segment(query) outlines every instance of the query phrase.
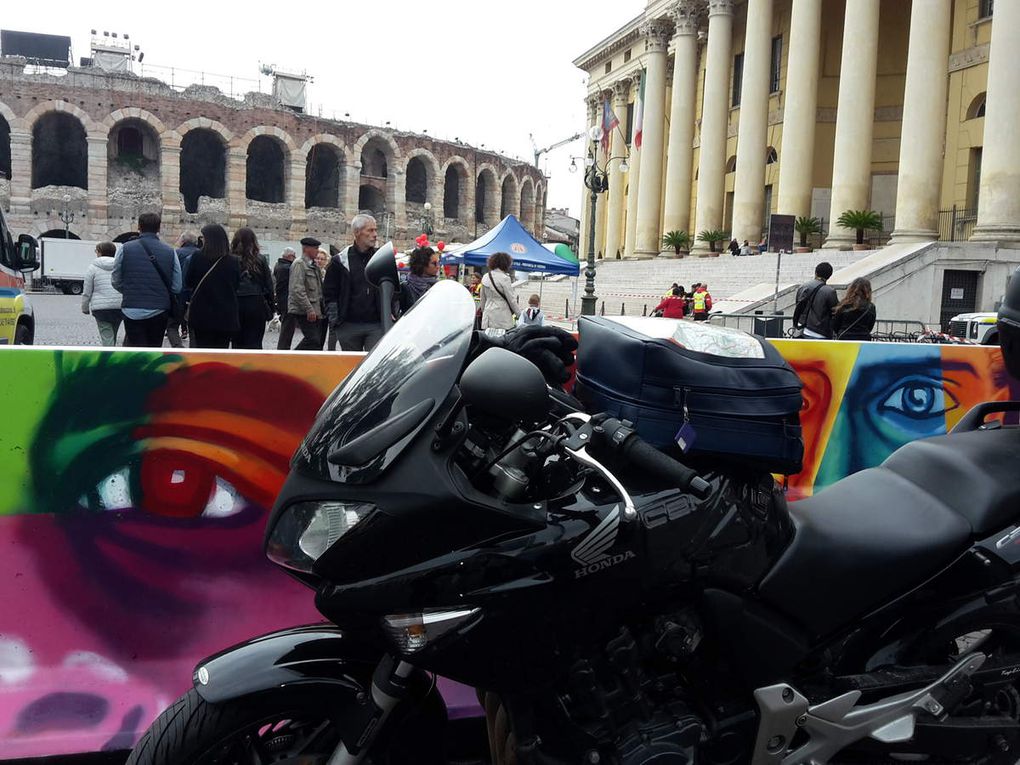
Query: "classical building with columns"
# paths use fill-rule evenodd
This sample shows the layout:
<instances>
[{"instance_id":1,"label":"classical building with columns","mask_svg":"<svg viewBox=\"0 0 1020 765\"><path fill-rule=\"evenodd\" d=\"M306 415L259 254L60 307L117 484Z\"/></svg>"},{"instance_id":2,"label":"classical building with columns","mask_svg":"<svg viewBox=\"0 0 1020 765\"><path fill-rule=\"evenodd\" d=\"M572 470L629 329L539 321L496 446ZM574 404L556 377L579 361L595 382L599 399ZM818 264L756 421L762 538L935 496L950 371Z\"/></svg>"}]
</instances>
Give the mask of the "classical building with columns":
<instances>
[{"instance_id":1,"label":"classical building with columns","mask_svg":"<svg viewBox=\"0 0 1020 765\"><path fill-rule=\"evenodd\" d=\"M606 258L657 256L665 232L721 230L740 241L760 241L770 213L817 217L826 223L825 246L847 246L855 235L833 223L844 211L870 209L882 214L893 243L971 239L1015 247L1020 234L1020 0L741 0L649 0L645 11L573 61L588 74L588 124L598 124L606 98L620 119L606 153L598 147L598 164L609 167L609 190L597 197L595 250ZM635 105L644 75L642 143L634 145ZM591 212L587 194L582 209L582 254L587 252Z\"/></svg>"},{"instance_id":2,"label":"classical building with columns","mask_svg":"<svg viewBox=\"0 0 1020 765\"><path fill-rule=\"evenodd\" d=\"M539 236L543 233L547 183L540 170L527 163L457 141L297 113L266 94L248 93L241 99L230 98L213 87L196 85L180 91L163 82L130 74L72 67L60 76L27 71L25 58L0 58L0 204L14 232L62 237L65 217L73 215L68 234L81 240L126 239L134 230L139 212L161 211L165 238L214 221L229 227L251 226L263 241L292 241L309 234L338 245L347 240L349 220L360 211L375 213L383 235L406 247L428 222L438 240L470 242L511 213Z\"/></svg>"}]
</instances>

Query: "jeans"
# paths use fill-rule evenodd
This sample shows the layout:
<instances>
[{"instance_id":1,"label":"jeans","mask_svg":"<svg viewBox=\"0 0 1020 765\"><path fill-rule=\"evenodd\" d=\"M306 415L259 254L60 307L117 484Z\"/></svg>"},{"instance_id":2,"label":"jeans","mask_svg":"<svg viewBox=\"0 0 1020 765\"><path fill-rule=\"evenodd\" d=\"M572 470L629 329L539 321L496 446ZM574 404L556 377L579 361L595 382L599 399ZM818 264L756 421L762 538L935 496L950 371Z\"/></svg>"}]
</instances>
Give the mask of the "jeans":
<instances>
[{"instance_id":1,"label":"jeans","mask_svg":"<svg viewBox=\"0 0 1020 765\"><path fill-rule=\"evenodd\" d=\"M162 347L168 321L168 315L165 311L149 319L137 320L124 317L125 334L124 347L152 347L157 348Z\"/></svg>"},{"instance_id":2,"label":"jeans","mask_svg":"<svg viewBox=\"0 0 1020 765\"><path fill-rule=\"evenodd\" d=\"M345 322L335 329L341 350L358 352L363 351L367 352L372 350L381 339L384 333L380 323L361 323Z\"/></svg>"},{"instance_id":3,"label":"jeans","mask_svg":"<svg viewBox=\"0 0 1020 765\"><path fill-rule=\"evenodd\" d=\"M123 315L119 309L99 309L91 312L96 322L102 346L116 346L117 337L117 333L123 320Z\"/></svg>"},{"instance_id":4,"label":"jeans","mask_svg":"<svg viewBox=\"0 0 1020 765\"><path fill-rule=\"evenodd\" d=\"M278 350L291 350L295 330L297 327L297 316L293 314L285 314L281 316L280 327L280 335L277 347Z\"/></svg>"}]
</instances>

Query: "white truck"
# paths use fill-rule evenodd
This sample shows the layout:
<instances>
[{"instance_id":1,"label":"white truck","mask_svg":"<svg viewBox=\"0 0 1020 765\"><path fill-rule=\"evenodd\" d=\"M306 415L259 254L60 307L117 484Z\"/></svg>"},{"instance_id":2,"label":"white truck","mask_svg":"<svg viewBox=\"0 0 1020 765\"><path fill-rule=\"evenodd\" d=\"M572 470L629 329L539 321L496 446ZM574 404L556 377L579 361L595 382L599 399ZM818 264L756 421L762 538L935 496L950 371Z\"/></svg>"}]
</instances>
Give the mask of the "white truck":
<instances>
[{"instance_id":1,"label":"white truck","mask_svg":"<svg viewBox=\"0 0 1020 765\"><path fill-rule=\"evenodd\" d=\"M40 242L41 246L41 274L32 281L36 284L52 285L66 294L78 295L82 293L85 275L89 266L96 257L95 248L99 242L57 238L41 238Z\"/></svg>"},{"instance_id":2,"label":"white truck","mask_svg":"<svg viewBox=\"0 0 1020 765\"><path fill-rule=\"evenodd\" d=\"M996 313L978 312L959 314L951 318L949 335L968 340L981 345L999 345L999 340Z\"/></svg>"}]
</instances>

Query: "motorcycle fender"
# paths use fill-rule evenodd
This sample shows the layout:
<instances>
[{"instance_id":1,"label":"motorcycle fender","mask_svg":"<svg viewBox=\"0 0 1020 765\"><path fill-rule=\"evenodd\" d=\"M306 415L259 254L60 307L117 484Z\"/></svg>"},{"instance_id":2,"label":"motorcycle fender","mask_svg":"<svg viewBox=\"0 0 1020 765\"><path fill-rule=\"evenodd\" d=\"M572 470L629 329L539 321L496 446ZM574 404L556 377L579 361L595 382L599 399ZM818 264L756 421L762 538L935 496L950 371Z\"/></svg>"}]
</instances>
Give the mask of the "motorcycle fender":
<instances>
[{"instance_id":1,"label":"motorcycle fender","mask_svg":"<svg viewBox=\"0 0 1020 765\"><path fill-rule=\"evenodd\" d=\"M268 634L230 648L204 660L196 667L193 676L194 687L205 701L216 704L227 702L257 693L303 684L335 686L338 692L355 695L369 691L373 670L380 657L353 642L338 628L326 624L288 629Z\"/></svg>"}]
</instances>

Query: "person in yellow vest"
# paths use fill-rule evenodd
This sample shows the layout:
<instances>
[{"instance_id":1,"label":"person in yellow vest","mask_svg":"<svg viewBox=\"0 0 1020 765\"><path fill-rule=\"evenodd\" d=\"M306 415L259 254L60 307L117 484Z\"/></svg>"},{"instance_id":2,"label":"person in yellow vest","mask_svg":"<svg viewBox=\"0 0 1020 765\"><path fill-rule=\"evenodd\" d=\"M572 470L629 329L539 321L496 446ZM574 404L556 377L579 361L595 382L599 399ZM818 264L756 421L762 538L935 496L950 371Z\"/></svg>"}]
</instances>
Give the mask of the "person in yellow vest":
<instances>
[{"instance_id":1,"label":"person in yellow vest","mask_svg":"<svg viewBox=\"0 0 1020 765\"><path fill-rule=\"evenodd\" d=\"M707 321L709 312L712 307L712 298L707 288L707 284L701 283L694 293L692 300L693 310L693 319L696 321Z\"/></svg>"}]
</instances>

